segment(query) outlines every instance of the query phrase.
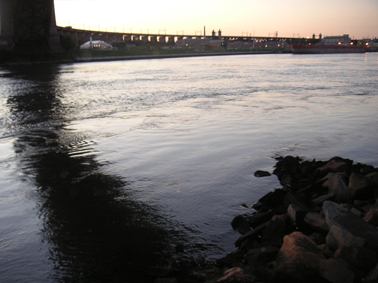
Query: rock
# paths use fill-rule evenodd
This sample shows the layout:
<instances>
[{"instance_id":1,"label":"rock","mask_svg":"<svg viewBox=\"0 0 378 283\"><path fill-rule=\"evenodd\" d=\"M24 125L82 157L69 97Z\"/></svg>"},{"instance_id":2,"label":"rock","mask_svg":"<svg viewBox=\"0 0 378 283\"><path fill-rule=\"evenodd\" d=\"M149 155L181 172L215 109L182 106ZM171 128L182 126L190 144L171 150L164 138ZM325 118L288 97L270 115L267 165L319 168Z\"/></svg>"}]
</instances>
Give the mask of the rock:
<instances>
[{"instance_id":1,"label":"rock","mask_svg":"<svg viewBox=\"0 0 378 283\"><path fill-rule=\"evenodd\" d=\"M321 195L316 197L312 199L312 201L315 205L319 205L323 203L324 201L329 200L333 200L335 198L335 194L333 193L329 193L331 194Z\"/></svg>"},{"instance_id":2,"label":"rock","mask_svg":"<svg viewBox=\"0 0 378 283\"><path fill-rule=\"evenodd\" d=\"M255 228L264 223L268 221L272 218L274 214L270 211L265 211L267 212L259 212L256 214L246 217L247 220L252 228Z\"/></svg>"},{"instance_id":3,"label":"rock","mask_svg":"<svg viewBox=\"0 0 378 283\"><path fill-rule=\"evenodd\" d=\"M318 248L322 250L322 254L327 258L329 258L333 257L334 253L329 249L328 245L324 244L320 244L322 245L318 245ZM310 238L312 238L311 236Z\"/></svg>"},{"instance_id":4,"label":"rock","mask_svg":"<svg viewBox=\"0 0 378 283\"><path fill-rule=\"evenodd\" d=\"M283 200L287 193L287 192L282 189L277 189L272 192L270 192L263 197L259 200L263 205L263 207L267 207L273 209L275 209L281 206Z\"/></svg>"},{"instance_id":5,"label":"rock","mask_svg":"<svg viewBox=\"0 0 378 283\"><path fill-rule=\"evenodd\" d=\"M373 166L369 165L362 164L360 163L356 163L358 164L354 164L352 167L353 172L363 175L366 175L374 172L375 170Z\"/></svg>"},{"instance_id":6,"label":"rock","mask_svg":"<svg viewBox=\"0 0 378 283\"><path fill-rule=\"evenodd\" d=\"M348 189L347 187L340 176L334 173L329 173L327 174L328 180L328 189L330 194L334 194L335 196L335 201L340 202L349 202Z\"/></svg>"},{"instance_id":7,"label":"rock","mask_svg":"<svg viewBox=\"0 0 378 283\"><path fill-rule=\"evenodd\" d=\"M377 283L378 281L378 265L374 268L376 269L371 270L368 275L364 278L364 282L367 283Z\"/></svg>"},{"instance_id":8,"label":"rock","mask_svg":"<svg viewBox=\"0 0 378 283\"><path fill-rule=\"evenodd\" d=\"M283 238L285 234L286 228L286 216L284 215L275 215L268 224L261 234L261 241L264 245L268 244L270 245L274 245L280 247L282 244Z\"/></svg>"},{"instance_id":9,"label":"rock","mask_svg":"<svg viewBox=\"0 0 378 283\"><path fill-rule=\"evenodd\" d=\"M234 230L238 231L242 235L250 231L251 231L251 226L249 222L241 215L237 216L236 216L231 223L231 227L232 226Z\"/></svg>"},{"instance_id":10,"label":"rock","mask_svg":"<svg viewBox=\"0 0 378 283\"><path fill-rule=\"evenodd\" d=\"M318 274L317 268L319 261L326 259L322 254L322 252L310 238L300 232L294 232L289 235L284 237L284 242L279 252L276 262L276 267L274 270L274 276L280 283L288 279L301 280L305 281L311 278L316 278Z\"/></svg>"},{"instance_id":11,"label":"rock","mask_svg":"<svg viewBox=\"0 0 378 283\"><path fill-rule=\"evenodd\" d=\"M318 167L318 171L323 172L331 172L335 173L340 172L346 172L348 168L348 163L341 158L335 157L334 157L325 165L319 168Z\"/></svg>"},{"instance_id":12,"label":"rock","mask_svg":"<svg viewBox=\"0 0 378 283\"><path fill-rule=\"evenodd\" d=\"M361 218L362 216L363 218L363 212L362 212L354 207L353 206L350 210L350 212L351 212Z\"/></svg>"},{"instance_id":13,"label":"rock","mask_svg":"<svg viewBox=\"0 0 378 283\"><path fill-rule=\"evenodd\" d=\"M374 190L376 186L375 182L370 178L362 175L357 174L353 172L350 176L348 188L349 196L350 199L362 199L362 200L366 199L373 198L374 194Z\"/></svg>"},{"instance_id":14,"label":"rock","mask_svg":"<svg viewBox=\"0 0 378 283\"><path fill-rule=\"evenodd\" d=\"M349 211L341 207L340 205L330 201L325 201L323 205L323 209L325 213L325 217L327 224L331 227L329 233L327 236L327 245L328 243L328 235L331 240L335 239L339 247L346 245L354 245L361 246L361 244L366 247L378 250L378 230L373 226Z\"/></svg>"},{"instance_id":15,"label":"rock","mask_svg":"<svg viewBox=\"0 0 378 283\"><path fill-rule=\"evenodd\" d=\"M177 244L174 248L176 253L179 253L184 252L184 244Z\"/></svg>"},{"instance_id":16,"label":"rock","mask_svg":"<svg viewBox=\"0 0 378 283\"><path fill-rule=\"evenodd\" d=\"M293 203L291 204L290 204L287 211L287 215L289 220L295 228L296 227L303 227L304 223L304 219L306 215L308 212L307 210Z\"/></svg>"},{"instance_id":17,"label":"rock","mask_svg":"<svg viewBox=\"0 0 378 283\"><path fill-rule=\"evenodd\" d=\"M365 176L371 179L375 182L378 183L378 172L373 172L368 174Z\"/></svg>"},{"instance_id":18,"label":"rock","mask_svg":"<svg viewBox=\"0 0 378 283\"><path fill-rule=\"evenodd\" d=\"M159 278L155 280L155 283L178 283L177 279L175 278Z\"/></svg>"},{"instance_id":19,"label":"rock","mask_svg":"<svg viewBox=\"0 0 378 283\"><path fill-rule=\"evenodd\" d=\"M378 208L373 207L367 212L363 219L370 224L376 227L378 226Z\"/></svg>"},{"instance_id":20,"label":"rock","mask_svg":"<svg viewBox=\"0 0 378 283\"><path fill-rule=\"evenodd\" d=\"M333 225L330 229L326 237L326 242L330 249L335 250L341 247L346 246L354 246L361 247L366 246L366 240L363 238L354 235L347 230L344 229L335 225Z\"/></svg>"},{"instance_id":21,"label":"rock","mask_svg":"<svg viewBox=\"0 0 378 283\"><path fill-rule=\"evenodd\" d=\"M267 171L257 170L254 174L255 177L262 177L271 176L271 174Z\"/></svg>"},{"instance_id":22,"label":"rock","mask_svg":"<svg viewBox=\"0 0 378 283\"><path fill-rule=\"evenodd\" d=\"M304 219L304 221L307 225L316 230L321 231L328 231L329 229L329 225L326 223L325 218L317 213L313 212L308 212L310 213L307 213Z\"/></svg>"},{"instance_id":23,"label":"rock","mask_svg":"<svg viewBox=\"0 0 378 283\"><path fill-rule=\"evenodd\" d=\"M248 264L251 266L262 265L264 266L269 262L273 261L276 257L279 250L279 249L280 248L276 247L269 246L265 247L266 246L262 247L251 249L245 254Z\"/></svg>"},{"instance_id":24,"label":"rock","mask_svg":"<svg viewBox=\"0 0 378 283\"><path fill-rule=\"evenodd\" d=\"M226 256L218 259L216 261L217 264L222 266L226 266L230 267L231 266L236 262L242 261L243 260L244 252L241 250L236 250L236 251L228 253Z\"/></svg>"},{"instance_id":25,"label":"rock","mask_svg":"<svg viewBox=\"0 0 378 283\"><path fill-rule=\"evenodd\" d=\"M246 283L251 283L255 281L255 277L252 275L251 274L247 274L244 270L238 267L234 267L226 271L225 272L223 277L215 281L211 281L213 282L222 283L231 283L235 282Z\"/></svg>"},{"instance_id":26,"label":"rock","mask_svg":"<svg viewBox=\"0 0 378 283\"><path fill-rule=\"evenodd\" d=\"M235 245L238 248L240 248L243 242L247 240L252 240L255 238L259 237L264 229L267 227L270 221L269 221L262 224L251 231L241 236L236 240Z\"/></svg>"},{"instance_id":27,"label":"rock","mask_svg":"<svg viewBox=\"0 0 378 283\"><path fill-rule=\"evenodd\" d=\"M350 270L349 264L344 260L340 259L327 259L329 260L325 260L319 261L319 274L330 282L335 283L353 283L355 278L355 276L354 272Z\"/></svg>"},{"instance_id":28,"label":"rock","mask_svg":"<svg viewBox=\"0 0 378 283\"><path fill-rule=\"evenodd\" d=\"M348 262L352 266L361 271L365 273L365 274L372 270L378 263L378 258L377 254L373 251L362 247L350 246L345 246L340 248L335 252L334 257L336 259L342 259Z\"/></svg>"}]
</instances>

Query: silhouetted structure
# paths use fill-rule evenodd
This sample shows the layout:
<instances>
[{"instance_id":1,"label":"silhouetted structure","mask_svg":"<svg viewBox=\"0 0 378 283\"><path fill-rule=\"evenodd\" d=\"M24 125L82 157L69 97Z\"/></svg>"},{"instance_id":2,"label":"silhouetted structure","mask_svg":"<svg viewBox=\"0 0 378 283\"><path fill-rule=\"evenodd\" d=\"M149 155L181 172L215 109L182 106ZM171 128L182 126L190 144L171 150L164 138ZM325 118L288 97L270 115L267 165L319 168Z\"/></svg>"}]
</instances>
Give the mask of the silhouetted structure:
<instances>
[{"instance_id":1,"label":"silhouetted structure","mask_svg":"<svg viewBox=\"0 0 378 283\"><path fill-rule=\"evenodd\" d=\"M60 49L59 36L56 25L54 5L54 0L0 0L0 20L1 18L0 45L0 49L12 50L27 53L40 53L58 50Z\"/></svg>"}]
</instances>

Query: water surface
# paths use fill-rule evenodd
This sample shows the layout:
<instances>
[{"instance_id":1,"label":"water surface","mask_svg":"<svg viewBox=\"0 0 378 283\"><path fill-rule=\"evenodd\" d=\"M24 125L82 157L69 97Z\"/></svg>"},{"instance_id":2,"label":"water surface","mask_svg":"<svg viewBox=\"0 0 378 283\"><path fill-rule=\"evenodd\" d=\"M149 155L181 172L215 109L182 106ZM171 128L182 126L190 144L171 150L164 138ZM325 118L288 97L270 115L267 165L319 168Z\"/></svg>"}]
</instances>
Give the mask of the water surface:
<instances>
[{"instance_id":1,"label":"water surface","mask_svg":"<svg viewBox=\"0 0 378 283\"><path fill-rule=\"evenodd\" d=\"M275 177L255 178L252 174L259 169L272 171L276 157L289 154L308 159L326 160L336 155L378 167L378 110L378 53L361 54L309 55L280 54L276 55L230 56L30 66L0 67L0 236L0 279L5 282L87 282L148 281L150 267L168 265L175 257L203 255L210 259L222 256L233 249L233 242L239 235L231 229L230 222L237 214L252 211L241 204L250 205L265 193L280 186ZM174 254L171 247L183 243L185 254Z\"/></svg>"}]
</instances>

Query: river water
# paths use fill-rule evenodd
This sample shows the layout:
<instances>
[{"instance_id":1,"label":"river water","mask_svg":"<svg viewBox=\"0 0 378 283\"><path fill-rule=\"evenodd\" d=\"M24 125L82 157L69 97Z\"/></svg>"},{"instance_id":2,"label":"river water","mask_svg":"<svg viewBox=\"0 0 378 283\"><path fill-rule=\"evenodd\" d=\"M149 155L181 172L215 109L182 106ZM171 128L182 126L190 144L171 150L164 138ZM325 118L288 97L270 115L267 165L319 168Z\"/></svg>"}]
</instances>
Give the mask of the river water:
<instances>
[{"instance_id":1,"label":"river water","mask_svg":"<svg viewBox=\"0 0 378 283\"><path fill-rule=\"evenodd\" d=\"M309 160L326 160L336 155L378 167L378 53L360 54L308 55L283 54L204 57L49 65L0 67L0 282L148 282L155 266L168 266L176 261L201 255L212 260L231 252L238 233L232 230L230 222L237 214L253 212L249 206L267 192L280 186L276 177L257 178L252 174L257 170L272 171L277 156L294 155ZM184 252L174 252L177 245L184 247Z\"/></svg>"}]
</instances>

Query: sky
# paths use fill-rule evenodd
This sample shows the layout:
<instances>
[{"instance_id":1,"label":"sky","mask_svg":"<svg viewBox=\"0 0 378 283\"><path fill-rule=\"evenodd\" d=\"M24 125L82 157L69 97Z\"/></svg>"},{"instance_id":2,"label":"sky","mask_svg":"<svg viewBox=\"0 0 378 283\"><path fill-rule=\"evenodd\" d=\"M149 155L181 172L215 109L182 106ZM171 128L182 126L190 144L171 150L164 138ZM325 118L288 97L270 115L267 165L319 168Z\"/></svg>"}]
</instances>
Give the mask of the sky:
<instances>
[{"instance_id":1,"label":"sky","mask_svg":"<svg viewBox=\"0 0 378 283\"><path fill-rule=\"evenodd\" d=\"M138 1L114 0L54 0L57 24L61 26L72 26L79 29L103 30L125 32L137 32L163 34L203 35L206 26L206 35L210 35L212 30L222 30L222 35L231 36L275 36L277 31L278 37L311 37L313 34L327 36L349 34L351 38L357 39L378 37L378 0L275 0L198 0L184 1L162 0L158 1L142 0Z\"/></svg>"}]
</instances>

